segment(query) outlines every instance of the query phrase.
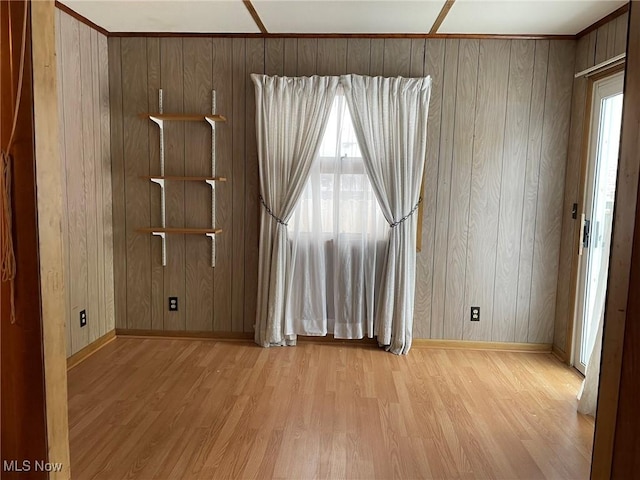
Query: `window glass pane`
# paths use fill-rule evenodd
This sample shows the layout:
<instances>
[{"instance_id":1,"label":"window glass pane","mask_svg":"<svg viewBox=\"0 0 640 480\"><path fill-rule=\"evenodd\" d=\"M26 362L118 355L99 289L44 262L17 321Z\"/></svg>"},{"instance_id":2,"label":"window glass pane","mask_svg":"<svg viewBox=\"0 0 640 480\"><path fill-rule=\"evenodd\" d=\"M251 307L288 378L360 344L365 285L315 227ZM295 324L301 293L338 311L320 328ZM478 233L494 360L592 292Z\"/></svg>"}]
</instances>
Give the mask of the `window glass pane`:
<instances>
[{"instance_id":1,"label":"window glass pane","mask_svg":"<svg viewBox=\"0 0 640 480\"><path fill-rule=\"evenodd\" d=\"M380 224L380 230L386 224L378 205L366 172L350 115L343 95L337 95L334 101L319 153L299 204L290 223L290 230L297 229L301 232L320 232L331 237L337 233L363 233L371 230L372 225ZM314 228L315 221L319 223L318 228Z\"/></svg>"}]
</instances>

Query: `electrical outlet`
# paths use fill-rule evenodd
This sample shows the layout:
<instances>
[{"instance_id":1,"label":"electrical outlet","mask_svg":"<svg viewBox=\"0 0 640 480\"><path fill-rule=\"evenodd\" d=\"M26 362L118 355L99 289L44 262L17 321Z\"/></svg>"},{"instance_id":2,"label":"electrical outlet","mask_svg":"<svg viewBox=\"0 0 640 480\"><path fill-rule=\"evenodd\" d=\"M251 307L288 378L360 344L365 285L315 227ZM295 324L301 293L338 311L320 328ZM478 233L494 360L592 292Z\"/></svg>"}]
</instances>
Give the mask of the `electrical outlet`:
<instances>
[{"instance_id":1,"label":"electrical outlet","mask_svg":"<svg viewBox=\"0 0 640 480\"><path fill-rule=\"evenodd\" d=\"M471 315L470 320L473 321L480 321L480 307L473 307L472 305L471 310Z\"/></svg>"},{"instance_id":2,"label":"electrical outlet","mask_svg":"<svg viewBox=\"0 0 640 480\"><path fill-rule=\"evenodd\" d=\"M86 310L82 310L81 312L80 310L80 327L85 327L87 323L87 317Z\"/></svg>"},{"instance_id":3,"label":"electrical outlet","mask_svg":"<svg viewBox=\"0 0 640 480\"><path fill-rule=\"evenodd\" d=\"M169 311L178 311L178 297L169 297Z\"/></svg>"}]
</instances>

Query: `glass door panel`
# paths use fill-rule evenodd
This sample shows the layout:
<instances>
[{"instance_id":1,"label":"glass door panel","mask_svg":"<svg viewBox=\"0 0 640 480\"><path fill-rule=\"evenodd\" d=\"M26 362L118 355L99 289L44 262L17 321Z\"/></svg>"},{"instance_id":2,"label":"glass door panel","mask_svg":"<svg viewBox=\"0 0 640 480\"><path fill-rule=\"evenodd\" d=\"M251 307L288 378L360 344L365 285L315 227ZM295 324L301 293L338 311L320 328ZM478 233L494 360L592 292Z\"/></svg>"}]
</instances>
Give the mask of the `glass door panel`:
<instances>
[{"instance_id":1,"label":"glass door panel","mask_svg":"<svg viewBox=\"0 0 640 480\"><path fill-rule=\"evenodd\" d=\"M577 368L584 373L592 351L600 322L604 312L610 251L610 245L617 172L623 96L623 78L622 73L594 83L591 136L589 150L589 161L581 242L581 275L578 302L578 324L574 363Z\"/></svg>"}]
</instances>

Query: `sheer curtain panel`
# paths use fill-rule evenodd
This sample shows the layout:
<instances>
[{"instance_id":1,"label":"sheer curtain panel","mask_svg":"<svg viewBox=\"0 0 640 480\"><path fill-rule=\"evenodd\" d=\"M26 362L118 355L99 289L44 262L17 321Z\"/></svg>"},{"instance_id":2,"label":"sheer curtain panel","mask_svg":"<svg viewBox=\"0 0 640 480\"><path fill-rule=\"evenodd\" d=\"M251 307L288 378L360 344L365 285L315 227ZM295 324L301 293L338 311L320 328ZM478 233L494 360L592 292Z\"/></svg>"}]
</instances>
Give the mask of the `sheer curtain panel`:
<instances>
[{"instance_id":1,"label":"sheer curtain panel","mask_svg":"<svg viewBox=\"0 0 640 480\"><path fill-rule=\"evenodd\" d=\"M339 77L276 77L252 74L256 98L256 126L261 198L262 206L260 236L257 309L255 331L255 342L262 346L283 345L295 338L285 338L284 329L285 307L287 300L287 281L289 277L290 253L287 230L287 223L303 191L312 164L320 145L339 81Z\"/></svg>"},{"instance_id":2,"label":"sheer curtain panel","mask_svg":"<svg viewBox=\"0 0 640 480\"><path fill-rule=\"evenodd\" d=\"M386 259L382 274L380 293L376 308L376 333L379 343L395 354L407 354L411 346L415 284L417 215L413 215L418 207L421 183L424 169L427 143L427 123L431 84L431 78L388 78L347 75L340 78L351 113L357 138L361 149L365 167L382 211L391 228Z\"/></svg>"},{"instance_id":3,"label":"sheer curtain panel","mask_svg":"<svg viewBox=\"0 0 640 480\"><path fill-rule=\"evenodd\" d=\"M379 292L379 284L389 231L389 227L380 209L366 172L345 99L338 89L318 155L314 161L305 189L288 224L289 235L292 252L285 326L285 334L294 335L323 336L331 332L336 338L355 339L374 336L375 299Z\"/></svg>"}]
</instances>

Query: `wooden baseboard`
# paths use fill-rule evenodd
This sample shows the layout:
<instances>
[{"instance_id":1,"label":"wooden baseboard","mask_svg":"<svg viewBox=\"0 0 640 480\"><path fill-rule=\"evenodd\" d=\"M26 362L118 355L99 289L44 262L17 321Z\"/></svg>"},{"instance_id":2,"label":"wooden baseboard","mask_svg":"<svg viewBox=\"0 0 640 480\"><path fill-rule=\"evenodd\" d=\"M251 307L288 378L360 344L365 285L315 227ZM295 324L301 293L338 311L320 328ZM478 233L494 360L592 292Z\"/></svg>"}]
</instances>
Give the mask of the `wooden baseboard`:
<instances>
[{"instance_id":1,"label":"wooden baseboard","mask_svg":"<svg viewBox=\"0 0 640 480\"><path fill-rule=\"evenodd\" d=\"M526 343L498 342L471 341L459 340L423 339L414 339L412 343L413 348L453 349L484 350L511 352L544 353L552 353L552 344Z\"/></svg>"},{"instance_id":2,"label":"wooden baseboard","mask_svg":"<svg viewBox=\"0 0 640 480\"><path fill-rule=\"evenodd\" d=\"M116 336L139 338L190 339L205 340L228 341L251 341L254 337L254 333L236 332L205 332L152 330L134 329L115 329Z\"/></svg>"},{"instance_id":3,"label":"wooden baseboard","mask_svg":"<svg viewBox=\"0 0 640 480\"><path fill-rule=\"evenodd\" d=\"M82 349L76 353L67 358L67 370L70 370L82 362L87 358L112 341L116 338L116 330L112 330Z\"/></svg>"},{"instance_id":4,"label":"wooden baseboard","mask_svg":"<svg viewBox=\"0 0 640 480\"><path fill-rule=\"evenodd\" d=\"M514 352L552 353L552 344L467 341L431 339L414 339L412 344L414 348L466 349L471 350L488 350ZM254 334L242 332L195 332L128 329L115 329L115 335L124 337L135 338L189 339L221 341L253 341ZM325 336L298 336L297 343L314 343L365 346L378 345L376 340L367 338L353 340L337 339L330 335Z\"/></svg>"},{"instance_id":5,"label":"wooden baseboard","mask_svg":"<svg viewBox=\"0 0 640 480\"><path fill-rule=\"evenodd\" d=\"M562 350L557 346L553 344L552 348L552 352L560 361L564 363L569 364L567 353Z\"/></svg>"}]
</instances>

